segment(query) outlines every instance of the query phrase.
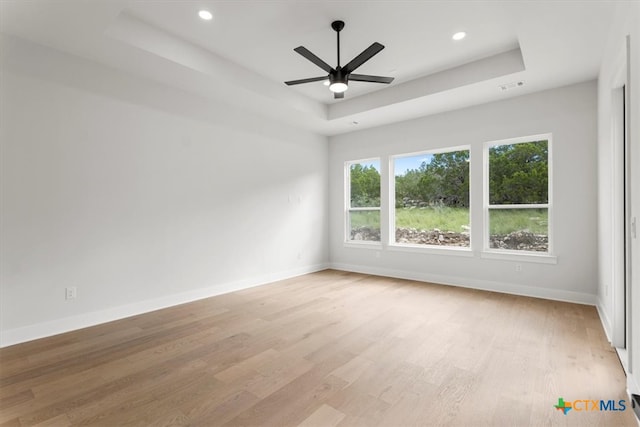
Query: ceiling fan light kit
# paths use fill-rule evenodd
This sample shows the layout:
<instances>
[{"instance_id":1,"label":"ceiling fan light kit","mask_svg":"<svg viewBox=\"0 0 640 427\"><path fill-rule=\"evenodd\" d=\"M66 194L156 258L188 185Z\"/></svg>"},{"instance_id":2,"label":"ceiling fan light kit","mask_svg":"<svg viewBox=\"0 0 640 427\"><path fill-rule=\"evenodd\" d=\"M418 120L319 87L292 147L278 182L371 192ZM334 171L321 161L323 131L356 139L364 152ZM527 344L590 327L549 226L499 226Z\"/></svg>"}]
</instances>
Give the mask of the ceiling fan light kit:
<instances>
[{"instance_id":1,"label":"ceiling fan light kit","mask_svg":"<svg viewBox=\"0 0 640 427\"><path fill-rule=\"evenodd\" d=\"M330 91L334 92L335 93L341 93L345 92L348 88L348 86L346 82L333 82L335 83L331 83L329 87Z\"/></svg>"},{"instance_id":2,"label":"ceiling fan light kit","mask_svg":"<svg viewBox=\"0 0 640 427\"><path fill-rule=\"evenodd\" d=\"M337 64L335 68L332 67L303 46L299 46L293 50L328 73L328 76L315 77L284 82L288 85L294 85L320 81L329 81L329 90L333 92L336 99L344 98L344 93L348 88L348 83L350 80L355 81L388 84L392 82L394 78L389 77L353 74L355 70L381 51L384 47L381 43L375 42L343 67L340 64L340 32L344 27L344 21L337 20L332 22L331 27L337 34Z\"/></svg>"},{"instance_id":3,"label":"ceiling fan light kit","mask_svg":"<svg viewBox=\"0 0 640 427\"><path fill-rule=\"evenodd\" d=\"M341 69L336 71L336 73L330 73L329 78L329 82L330 82L329 86L329 90L335 93L340 93L344 92L348 89L347 78L343 74Z\"/></svg>"}]
</instances>

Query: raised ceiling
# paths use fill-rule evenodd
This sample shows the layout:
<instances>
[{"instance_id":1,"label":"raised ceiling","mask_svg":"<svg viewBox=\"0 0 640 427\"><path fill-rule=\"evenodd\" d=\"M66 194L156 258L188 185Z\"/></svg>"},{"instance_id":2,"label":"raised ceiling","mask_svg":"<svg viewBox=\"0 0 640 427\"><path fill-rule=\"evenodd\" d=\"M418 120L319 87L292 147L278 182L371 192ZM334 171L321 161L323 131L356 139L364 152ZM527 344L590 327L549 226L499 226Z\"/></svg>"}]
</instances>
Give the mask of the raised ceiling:
<instances>
[{"instance_id":1,"label":"raised ceiling","mask_svg":"<svg viewBox=\"0 0 640 427\"><path fill-rule=\"evenodd\" d=\"M327 135L353 131L356 120L359 129L403 120L596 78L616 2L606 1L194 1L93 1L1 0L0 31L193 92L247 108L256 113ZM391 86L352 82L343 100L336 100L321 82L287 88L283 81L321 75L322 71L292 50L302 44L330 64L335 65L335 34L329 26L334 19L343 19L347 24L341 35L343 64L376 40L387 47L359 69L357 73L395 76ZM197 14L203 7L215 14L212 21L202 21ZM499 85L524 81L524 85L503 92ZM457 31L467 31L467 38L456 42L450 37Z\"/></svg>"}]
</instances>

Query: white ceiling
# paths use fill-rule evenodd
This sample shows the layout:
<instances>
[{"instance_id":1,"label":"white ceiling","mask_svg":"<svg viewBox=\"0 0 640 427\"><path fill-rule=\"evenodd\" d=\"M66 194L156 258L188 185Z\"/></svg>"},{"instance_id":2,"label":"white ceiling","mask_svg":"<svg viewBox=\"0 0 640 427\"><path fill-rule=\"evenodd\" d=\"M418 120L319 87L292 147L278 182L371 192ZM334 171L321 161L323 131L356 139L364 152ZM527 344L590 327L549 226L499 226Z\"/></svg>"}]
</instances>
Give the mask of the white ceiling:
<instances>
[{"instance_id":1,"label":"white ceiling","mask_svg":"<svg viewBox=\"0 0 640 427\"><path fill-rule=\"evenodd\" d=\"M588 80L597 75L616 1L369 1L237 0L233 1L99 0L0 0L0 31L180 88L237 105L263 115L327 135L346 132ZM324 75L323 71L292 50L301 44L332 65L336 65L336 37L329 24L337 18L347 23L341 35L342 64L346 63L376 40L387 47L359 69L357 73L394 76L392 85L352 82L343 100L334 100L328 88L317 82L288 88L283 81ZM215 15L211 22L202 21L196 14L203 7ZM499 85L524 80L524 86L501 92ZM450 39L454 31L467 31L467 38L457 42Z\"/></svg>"}]
</instances>

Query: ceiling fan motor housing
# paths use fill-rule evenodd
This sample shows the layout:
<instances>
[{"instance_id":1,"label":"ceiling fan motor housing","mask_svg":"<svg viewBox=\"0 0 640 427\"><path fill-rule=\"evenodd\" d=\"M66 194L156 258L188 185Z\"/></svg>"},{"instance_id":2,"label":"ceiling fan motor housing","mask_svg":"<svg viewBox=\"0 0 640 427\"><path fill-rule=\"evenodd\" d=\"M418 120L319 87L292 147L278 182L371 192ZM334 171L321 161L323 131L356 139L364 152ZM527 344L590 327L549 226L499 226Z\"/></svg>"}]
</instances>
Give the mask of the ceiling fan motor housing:
<instances>
[{"instance_id":1,"label":"ceiling fan motor housing","mask_svg":"<svg viewBox=\"0 0 640 427\"><path fill-rule=\"evenodd\" d=\"M345 83L345 85L348 81L348 75L344 73L342 68L341 67L337 67L334 71L329 74L329 78L330 84L337 83Z\"/></svg>"}]
</instances>

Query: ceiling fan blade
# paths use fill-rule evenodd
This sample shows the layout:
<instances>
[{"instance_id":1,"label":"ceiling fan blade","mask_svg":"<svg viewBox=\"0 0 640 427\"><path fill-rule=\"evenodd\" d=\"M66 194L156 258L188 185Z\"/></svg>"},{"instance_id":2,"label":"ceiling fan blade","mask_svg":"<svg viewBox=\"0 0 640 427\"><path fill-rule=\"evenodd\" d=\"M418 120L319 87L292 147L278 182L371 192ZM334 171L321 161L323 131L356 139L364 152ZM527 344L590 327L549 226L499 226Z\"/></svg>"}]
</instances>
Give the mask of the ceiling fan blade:
<instances>
[{"instance_id":1,"label":"ceiling fan blade","mask_svg":"<svg viewBox=\"0 0 640 427\"><path fill-rule=\"evenodd\" d=\"M369 82L389 84L394 80L394 77L372 76L373 75L350 74L348 78L351 81Z\"/></svg>"},{"instance_id":2,"label":"ceiling fan blade","mask_svg":"<svg viewBox=\"0 0 640 427\"><path fill-rule=\"evenodd\" d=\"M295 85L319 81L328 80L328 76L321 76L323 77L318 77L302 79L290 81L286 81L285 84L290 85Z\"/></svg>"},{"instance_id":3,"label":"ceiling fan blade","mask_svg":"<svg viewBox=\"0 0 640 427\"><path fill-rule=\"evenodd\" d=\"M339 92L334 93L334 99L340 99L344 98L344 92Z\"/></svg>"},{"instance_id":4,"label":"ceiling fan blade","mask_svg":"<svg viewBox=\"0 0 640 427\"><path fill-rule=\"evenodd\" d=\"M297 47L293 50L295 51L304 57L308 60L315 64L328 73L332 72L332 67L325 62L307 49L302 46Z\"/></svg>"},{"instance_id":5,"label":"ceiling fan blade","mask_svg":"<svg viewBox=\"0 0 640 427\"><path fill-rule=\"evenodd\" d=\"M375 41L374 43L353 59L349 63L342 68L347 74L352 72L381 51L385 47L383 45Z\"/></svg>"}]
</instances>

